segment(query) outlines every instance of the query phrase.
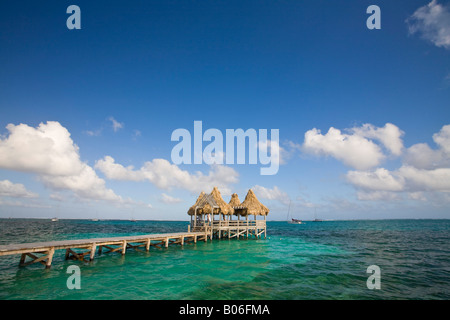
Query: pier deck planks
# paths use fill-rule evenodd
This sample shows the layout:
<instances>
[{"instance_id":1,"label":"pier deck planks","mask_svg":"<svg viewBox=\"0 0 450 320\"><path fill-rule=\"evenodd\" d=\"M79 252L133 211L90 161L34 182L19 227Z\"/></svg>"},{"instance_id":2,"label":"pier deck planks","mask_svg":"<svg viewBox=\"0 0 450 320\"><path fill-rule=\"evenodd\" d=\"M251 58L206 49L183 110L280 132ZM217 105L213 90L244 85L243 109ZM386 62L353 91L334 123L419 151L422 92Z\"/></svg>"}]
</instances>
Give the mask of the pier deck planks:
<instances>
[{"instance_id":1,"label":"pier deck planks","mask_svg":"<svg viewBox=\"0 0 450 320\"><path fill-rule=\"evenodd\" d=\"M186 238L193 238L194 242L203 237L206 242L209 235L204 232L182 232L180 233L175 233L153 234L130 236L98 238L51 241L46 242L24 243L4 245L0 245L0 256L22 254L20 262L20 266L25 266L37 262L45 264L47 268L50 268L53 256L55 250L66 249L66 260L70 256L75 256L75 258L83 257L88 253L91 261L94 258L96 249L104 246L109 249L111 245L119 245L123 255L125 254L127 247L136 248L139 246L145 246L148 252L152 241L156 241L160 243L164 243L167 248L169 243L178 243L183 245ZM87 249L91 251L84 253L75 253L71 248L83 249ZM25 257L30 257L35 260L29 262L25 262ZM39 257L32 254L39 253L45 255ZM143 243L140 245L130 245L130 243ZM116 248L110 251L117 251ZM175 240L174 242L170 242L170 240Z\"/></svg>"}]
</instances>

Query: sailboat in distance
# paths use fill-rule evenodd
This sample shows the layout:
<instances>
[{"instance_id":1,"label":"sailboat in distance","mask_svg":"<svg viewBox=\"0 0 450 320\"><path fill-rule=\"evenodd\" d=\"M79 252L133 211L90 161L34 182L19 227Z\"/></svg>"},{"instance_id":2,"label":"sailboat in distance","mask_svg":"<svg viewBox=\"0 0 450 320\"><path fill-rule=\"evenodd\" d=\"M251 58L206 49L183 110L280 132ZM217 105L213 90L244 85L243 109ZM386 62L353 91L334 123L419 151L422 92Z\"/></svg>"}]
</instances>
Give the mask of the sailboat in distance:
<instances>
[{"instance_id":1,"label":"sailboat in distance","mask_svg":"<svg viewBox=\"0 0 450 320\"><path fill-rule=\"evenodd\" d=\"M302 220L292 218L292 216L290 220L289 221L289 217L290 211L291 201L290 201L288 209L288 215L287 219L289 224L301 224L303 223Z\"/></svg>"},{"instance_id":2,"label":"sailboat in distance","mask_svg":"<svg viewBox=\"0 0 450 320\"><path fill-rule=\"evenodd\" d=\"M315 217L313 221L314 222L321 222L324 220L320 219L317 218L316 207L315 208L315 213L314 217Z\"/></svg>"}]
</instances>

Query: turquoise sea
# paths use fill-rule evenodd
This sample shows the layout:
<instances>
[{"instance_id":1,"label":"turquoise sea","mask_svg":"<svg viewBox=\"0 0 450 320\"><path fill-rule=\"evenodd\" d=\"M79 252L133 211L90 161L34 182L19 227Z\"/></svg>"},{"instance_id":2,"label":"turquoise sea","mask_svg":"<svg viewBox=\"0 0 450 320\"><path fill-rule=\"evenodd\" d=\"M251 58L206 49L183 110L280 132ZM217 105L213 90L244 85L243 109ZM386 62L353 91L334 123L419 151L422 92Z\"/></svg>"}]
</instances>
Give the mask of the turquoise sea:
<instances>
[{"instance_id":1,"label":"turquoise sea","mask_svg":"<svg viewBox=\"0 0 450 320\"><path fill-rule=\"evenodd\" d=\"M294 225L283 222L268 222L268 238L264 240L223 239L161 249L151 248L149 253L130 250L123 256L118 253L98 255L93 262L64 261L64 249L56 252L51 269L47 270L39 263L23 268L18 267L20 255L0 257L0 299L176 299L231 299L235 300L256 299L450 299L450 220L381 220L377 221L338 221L308 222L302 225ZM111 221L61 220L57 222L37 219L0 219L0 244L99 237L187 231L188 222L136 221ZM381 290L368 290L366 283L369 275L366 270L369 265L378 265L381 270ZM66 283L69 276L66 269L72 265L80 266L81 273L81 289L68 290Z\"/></svg>"}]
</instances>

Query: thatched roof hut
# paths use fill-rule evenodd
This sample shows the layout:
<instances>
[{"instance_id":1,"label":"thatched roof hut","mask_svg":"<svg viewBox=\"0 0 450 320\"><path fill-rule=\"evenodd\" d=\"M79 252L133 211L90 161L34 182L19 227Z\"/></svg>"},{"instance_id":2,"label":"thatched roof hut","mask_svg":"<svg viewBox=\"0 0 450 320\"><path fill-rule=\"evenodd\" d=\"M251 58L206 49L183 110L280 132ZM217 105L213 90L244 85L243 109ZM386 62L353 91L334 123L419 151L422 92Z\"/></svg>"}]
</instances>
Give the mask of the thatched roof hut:
<instances>
[{"instance_id":1,"label":"thatched roof hut","mask_svg":"<svg viewBox=\"0 0 450 320\"><path fill-rule=\"evenodd\" d=\"M233 207L226 203L223 199L220 192L217 187L214 187L211 193L211 195L215 202L219 208L214 208L213 214L220 214L231 215L235 212L234 211ZM209 203L207 203L203 208L203 212L207 214L212 212L211 211L211 207Z\"/></svg>"},{"instance_id":2,"label":"thatched roof hut","mask_svg":"<svg viewBox=\"0 0 450 320\"><path fill-rule=\"evenodd\" d=\"M265 216L269 213L269 209L260 202L259 201L253 191L250 189L247 194L245 199L241 204L242 207L245 207L244 211L244 215L260 215Z\"/></svg>"},{"instance_id":3,"label":"thatched roof hut","mask_svg":"<svg viewBox=\"0 0 450 320\"><path fill-rule=\"evenodd\" d=\"M230 215L234 213L233 207L226 203L223 199L217 187L214 187L211 194L207 195L202 191L194 205L189 208L188 213L190 215L194 215L197 206L197 212L196 210L197 215L206 214L210 214L212 211L211 205L214 207L213 214L221 214Z\"/></svg>"},{"instance_id":4,"label":"thatched roof hut","mask_svg":"<svg viewBox=\"0 0 450 320\"><path fill-rule=\"evenodd\" d=\"M231 197L231 199L229 203L230 206L234 208L235 207L240 207L241 205L241 203L237 194L235 193L233 193Z\"/></svg>"},{"instance_id":5,"label":"thatched roof hut","mask_svg":"<svg viewBox=\"0 0 450 320\"><path fill-rule=\"evenodd\" d=\"M244 215L244 209L238 196L236 193L233 193L230 200L229 204L234 210L234 214L237 215Z\"/></svg>"},{"instance_id":6,"label":"thatched roof hut","mask_svg":"<svg viewBox=\"0 0 450 320\"><path fill-rule=\"evenodd\" d=\"M189 215L193 215L195 214L195 210L196 208L199 204L202 199L205 195L205 192L202 191L196 201L194 205L189 208L188 213ZM202 212L202 208L198 208L197 210L197 214L201 214Z\"/></svg>"}]
</instances>

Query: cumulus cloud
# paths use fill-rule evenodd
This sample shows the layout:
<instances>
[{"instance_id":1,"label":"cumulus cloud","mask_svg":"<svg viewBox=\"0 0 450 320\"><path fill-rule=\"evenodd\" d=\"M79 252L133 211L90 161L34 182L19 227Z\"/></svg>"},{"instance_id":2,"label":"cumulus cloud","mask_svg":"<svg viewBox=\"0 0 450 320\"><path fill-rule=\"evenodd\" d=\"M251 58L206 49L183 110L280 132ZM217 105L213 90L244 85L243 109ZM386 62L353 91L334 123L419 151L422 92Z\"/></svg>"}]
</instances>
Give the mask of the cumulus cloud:
<instances>
[{"instance_id":1,"label":"cumulus cloud","mask_svg":"<svg viewBox=\"0 0 450 320\"><path fill-rule=\"evenodd\" d=\"M403 146L403 142L401 138L403 135L405 133L392 123L386 123L384 127L376 127L371 124L365 124L361 127L357 127L350 129L353 133L362 137L363 137L380 141L384 146L392 154L399 157L402 153Z\"/></svg>"},{"instance_id":2,"label":"cumulus cloud","mask_svg":"<svg viewBox=\"0 0 450 320\"><path fill-rule=\"evenodd\" d=\"M0 167L6 169L30 172L48 175L59 175L63 176L81 172L83 165L79 158L79 147L75 145L70 137L69 131L57 122L50 121L45 124L41 123L36 129L25 124L14 125L9 123L6 128L10 134L4 139L0 139Z\"/></svg>"},{"instance_id":3,"label":"cumulus cloud","mask_svg":"<svg viewBox=\"0 0 450 320\"><path fill-rule=\"evenodd\" d=\"M381 168L371 172L351 171L346 176L348 181L357 188L357 195L359 200L380 200L397 199L401 192L407 193L411 199L418 199L418 195L424 198L423 192L450 192L450 168L443 168L430 170L420 169L404 165L397 170L391 171Z\"/></svg>"},{"instance_id":4,"label":"cumulus cloud","mask_svg":"<svg viewBox=\"0 0 450 320\"><path fill-rule=\"evenodd\" d=\"M179 198L176 198L166 194L167 193L162 193L160 200L162 202L168 204L173 204L182 202L183 200Z\"/></svg>"},{"instance_id":5,"label":"cumulus cloud","mask_svg":"<svg viewBox=\"0 0 450 320\"><path fill-rule=\"evenodd\" d=\"M442 127L440 131L433 135L433 140L439 148L433 149L425 143L415 144L406 150L402 165L396 170L388 170L384 168L378 168L374 170L358 171L349 171L346 176L348 182L352 184L357 190L357 195L360 200L382 200L397 199L402 192L412 200L422 200L426 199L426 194L441 192L450 193L450 124Z\"/></svg>"},{"instance_id":6,"label":"cumulus cloud","mask_svg":"<svg viewBox=\"0 0 450 320\"><path fill-rule=\"evenodd\" d=\"M315 128L306 132L304 142L302 147L304 152L320 156L331 156L341 161L346 165L359 170L364 170L379 165L385 157L381 149L378 145L362 136L357 134L344 134L338 129L331 127L327 133L323 135L320 130Z\"/></svg>"},{"instance_id":7,"label":"cumulus cloud","mask_svg":"<svg viewBox=\"0 0 450 320\"><path fill-rule=\"evenodd\" d=\"M178 188L187 190L193 193L198 193L204 190L210 190L215 186L219 187L223 194L231 194L230 185L238 182L238 173L233 169L229 167L220 165L212 165L208 174L206 175L200 172L192 173L181 169L176 165L164 159L155 159L145 162L141 169L136 169L132 166L125 167L115 162L113 158L109 156L105 156L104 158L96 162L95 168L101 171L108 179L128 181L149 181L160 189L168 190L172 188Z\"/></svg>"},{"instance_id":8,"label":"cumulus cloud","mask_svg":"<svg viewBox=\"0 0 450 320\"><path fill-rule=\"evenodd\" d=\"M387 122L384 127L376 127L371 124L365 124L360 127L356 127L344 130L344 132L338 129L331 127L326 134L322 134L320 130L315 128L306 132L304 142L301 148L303 152L319 156L331 156L348 166L358 170L366 170L378 166L387 156L383 151L382 146L393 156L401 156L403 149L403 144L402 137L404 133L396 125Z\"/></svg>"},{"instance_id":9,"label":"cumulus cloud","mask_svg":"<svg viewBox=\"0 0 450 320\"><path fill-rule=\"evenodd\" d=\"M438 4L437 0L432 0L430 3L417 9L406 21L408 25L410 35L411 34L420 34L421 37L439 47L450 49L450 6Z\"/></svg>"},{"instance_id":10,"label":"cumulus cloud","mask_svg":"<svg viewBox=\"0 0 450 320\"><path fill-rule=\"evenodd\" d=\"M450 192L450 168L443 168L428 170L415 168L410 166L402 166L398 171L398 175L404 177L408 182L408 189L415 191L439 191Z\"/></svg>"},{"instance_id":11,"label":"cumulus cloud","mask_svg":"<svg viewBox=\"0 0 450 320\"><path fill-rule=\"evenodd\" d=\"M26 189L24 185L23 184L15 183L10 182L12 181L7 180L3 180L1 181L0 182L0 196L10 197L21 198L37 198L38 194L32 192Z\"/></svg>"},{"instance_id":12,"label":"cumulus cloud","mask_svg":"<svg viewBox=\"0 0 450 320\"><path fill-rule=\"evenodd\" d=\"M270 200L276 200L284 204L289 204L290 200L290 198L288 194L280 189L276 186L275 186L271 189L257 185L256 185L251 188L254 192L258 198Z\"/></svg>"},{"instance_id":13,"label":"cumulus cloud","mask_svg":"<svg viewBox=\"0 0 450 320\"><path fill-rule=\"evenodd\" d=\"M403 191L405 183L403 178L397 175L393 175L392 173L387 170L383 168L379 168L374 171L349 171L347 174L347 178L350 183L359 188L367 190L388 191Z\"/></svg>"},{"instance_id":14,"label":"cumulus cloud","mask_svg":"<svg viewBox=\"0 0 450 320\"><path fill-rule=\"evenodd\" d=\"M121 202L122 198L106 187L103 179L99 178L92 168L80 159L79 148L71 139L69 131L58 122L48 120L47 124L42 123L36 128L23 124L16 125L10 124L6 127L9 132L4 138L0 138L0 168L5 169L35 173L46 186L54 190L69 190L81 198Z\"/></svg>"},{"instance_id":15,"label":"cumulus cloud","mask_svg":"<svg viewBox=\"0 0 450 320\"><path fill-rule=\"evenodd\" d=\"M415 144L406 150L404 160L406 164L421 169L430 169L450 167L450 125L445 125L438 133L433 134L433 140L439 148L433 150L428 144L424 143Z\"/></svg>"}]
</instances>

